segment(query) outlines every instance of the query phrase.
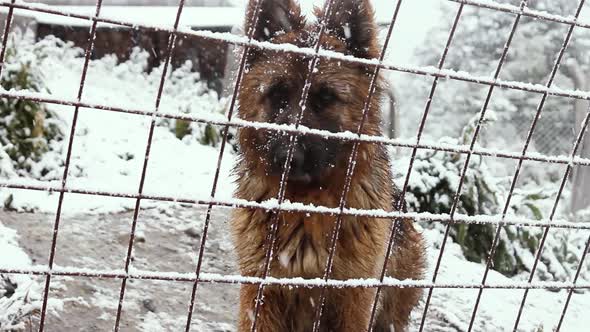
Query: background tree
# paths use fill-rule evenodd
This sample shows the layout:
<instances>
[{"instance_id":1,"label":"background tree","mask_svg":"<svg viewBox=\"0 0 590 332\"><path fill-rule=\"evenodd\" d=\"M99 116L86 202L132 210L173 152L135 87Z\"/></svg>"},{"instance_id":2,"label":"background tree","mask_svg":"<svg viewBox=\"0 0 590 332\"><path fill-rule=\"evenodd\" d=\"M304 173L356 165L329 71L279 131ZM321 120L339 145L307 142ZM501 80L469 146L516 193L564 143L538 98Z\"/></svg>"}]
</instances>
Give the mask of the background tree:
<instances>
[{"instance_id":1,"label":"background tree","mask_svg":"<svg viewBox=\"0 0 590 332\"><path fill-rule=\"evenodd\" d=\"M497 66L515 18L514 14L466 5L445 64L445 68L468 72L475 75L492 76ZM541 84L546 83L569 26L564 24L522 16L500 75L501 79ZM495 88L488 110L496 112L497 121L483 128L478 143L494 148L508 149L520 152L541 98L540 94L508 89ZM472 116L480 112L489 86L441 79L427 123L427 134L437 138L448 136L456 137ZM553 155L568 155L588 108L587 101L548 96L532 137L532 145L528 150ZM554 82L553 87L589 91L590 58L586 55L590 45L590 30L581 28L576 28ZM458 8L458 4L443 4L444 18L428 37L426 42L417 51L416 57L421 65L435 65L445 44L449 29ZM570 184L572 188L570 211L576 211L590 205L590 168L582 166L574 169ZM416 91L428 89L432 81L409 78L408 82L398 85L400 92L402 119L421 117L423 105L404 105L402 101L416 99ZM569 16L574 15L579 1L563 0L530 0L528 6L537 10ZM561 167L547 167L544 175L537 172L524 172L521 182L552 179L558 180L563 171ZM590 157L590 138L586 138L579 151L581 156ZM512 164L505 163L498 175L507 175L513 171ZM520 1L512 0L500 2L518 5Z\"/></svg>"}]
</instances>

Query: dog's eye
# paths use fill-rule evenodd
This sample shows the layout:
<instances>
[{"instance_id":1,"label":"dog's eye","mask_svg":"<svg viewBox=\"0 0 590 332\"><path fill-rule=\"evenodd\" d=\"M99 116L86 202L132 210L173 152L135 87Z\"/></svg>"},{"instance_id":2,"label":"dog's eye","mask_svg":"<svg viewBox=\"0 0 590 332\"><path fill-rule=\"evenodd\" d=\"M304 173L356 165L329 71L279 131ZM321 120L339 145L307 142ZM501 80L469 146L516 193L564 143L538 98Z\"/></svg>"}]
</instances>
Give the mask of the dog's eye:
<instances>
[{"instance_id":1,"label":"dog's eye","mask_svg":"<svg viewBox=\"0 0 590 332\"><path fill-rule=\"evenodd\" d=\"M326 87L322 87L313 94L311 101L315 109L319 111L320 110L331 105L337 101L338 97L335 92L331 89Z\"/></svg>"},{"instance_id":2,"label":"dog's eye","mask_svg":"<svg viewBox=\"0 0 590 332\"><path fill-rule=\"evenodd\" d=\"M274 85L268 90L267 97L273 109L286 109L289 99L289 89L284 83L279 83Z\"/></svg>"}]
</instances>

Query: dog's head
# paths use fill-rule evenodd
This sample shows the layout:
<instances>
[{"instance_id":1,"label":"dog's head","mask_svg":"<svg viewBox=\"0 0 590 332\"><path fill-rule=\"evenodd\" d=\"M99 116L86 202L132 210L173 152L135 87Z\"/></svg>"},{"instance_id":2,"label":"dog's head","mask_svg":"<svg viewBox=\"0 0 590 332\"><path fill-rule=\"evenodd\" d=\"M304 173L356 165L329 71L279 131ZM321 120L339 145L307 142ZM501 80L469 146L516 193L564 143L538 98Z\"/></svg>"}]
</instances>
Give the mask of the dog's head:
<instances>
[{"instance_id":1,"label":"dog's head","mask_svg":"<svg viewBox=\"0 0 590 332\"><path fill-rule=\"evenodd\" d=\"M335 132L349 131L357 132L365 104L374 67L333 59L320 58L312 75L308 96L304 105L300 102L312 58L311 54L305 54L262 49L250 49L247 65L239 95L239 117L245 120L281 124L294 124L299 114L303 111L301 126ZM377 29L372 8L367 0L332 0L331 11L314 10L319 23L307 24L298 4L292 0L251 0L246 17L245 34L251 32L255 40L281 44L290 44L303 48L313 49L317 41L321 23L326 25L321 41L322 49L366 59L378 57ZM301 134L296 140L290 169L289 182L307 186L322 185L323 180L342 172L350 153L350 144L340 140ZM250 163L249 168L258 170L271 177L279 177L283 171L289 148L290 134L282 132L245 128L240 131L240 146L245 160ZM369 106L369 113L362 133L374 135L379 134L380 115L378 109L380 93L378 88ZM257 1L261 1L258 20L253 20Z\"/></svg>"}]
</instances>

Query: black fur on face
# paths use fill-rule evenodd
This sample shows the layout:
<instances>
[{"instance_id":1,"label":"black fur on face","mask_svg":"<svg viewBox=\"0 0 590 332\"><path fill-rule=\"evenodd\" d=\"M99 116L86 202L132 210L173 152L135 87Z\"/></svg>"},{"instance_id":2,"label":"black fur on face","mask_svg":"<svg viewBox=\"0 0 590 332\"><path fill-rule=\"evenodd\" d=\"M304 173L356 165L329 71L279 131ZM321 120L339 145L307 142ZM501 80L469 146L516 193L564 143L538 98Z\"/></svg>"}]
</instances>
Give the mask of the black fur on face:
<instances>
[{"instance_id":1,"label":"black fur on face","mask_svg":"<svg viewBox=\"0 0 590 332\"><path fill-rule=\"evenodd\" d=\"M319 185L324 177L336 166L337 160L342 150L342 143L338 140L325 138L313 135L300 135L295 140L290 166L289 181L307 185ZM343 101L339 97L336 91L324 84L317 84L317 86L312 85L309 92L301 124L310 128L336 132L340 130L339 117L334 115L334 111ZM269 87L264 96L264 101L269 117L267 121L278 124L295 124L301 111L300 102L303 82L288 82L280 79ZM291 139L291 134L280 132L266 132L266 152L271 174L279 176L283 173L288 156Z\"/></svg>"}]
</instances>

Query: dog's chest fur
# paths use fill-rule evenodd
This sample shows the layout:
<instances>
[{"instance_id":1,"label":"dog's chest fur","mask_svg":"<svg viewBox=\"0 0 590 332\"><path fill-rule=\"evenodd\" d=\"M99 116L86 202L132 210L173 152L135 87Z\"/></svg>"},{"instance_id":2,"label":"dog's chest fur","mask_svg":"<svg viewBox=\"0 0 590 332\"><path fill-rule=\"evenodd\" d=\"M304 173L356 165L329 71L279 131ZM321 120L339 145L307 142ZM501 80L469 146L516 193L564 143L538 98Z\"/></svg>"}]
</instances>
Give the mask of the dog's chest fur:
<instances>
[{"instance_id":1,"label":"dog's chest fur","mask_svg":"<svg viewBox=\"0 0 590 332\"><path fill-rule=\"evenodd\" d=\"M331 246L332 233L337 221L337 216L325 214L294 212L281 212L278 216L278 231L275 254L271 267L271 275L277 277L297 277L314 278L323 276ZM354 277L361 278L374 277L382 263L382 259L368 261L366 257L382 257L384 250L380 244L384 244L389 227L389 220L365 217L343 216L334 263L333 277L349 278ZM233 222L234 238L240 253L240 265L246 275L259 275L264 262L267 246L266 237L270 232L273 214L262 210L237 209L234 215ZM356 183L348 197L349 206L368 208L384 208L376 206L374 202L382 201L373 187ZM338 207L339 191L319 191L313 195L308 193L303 203L332 207ZM271 193L268 198L272 198L274 193ZM252 186L247 191L252 192Z\"/></svg>"}]
</instances>

